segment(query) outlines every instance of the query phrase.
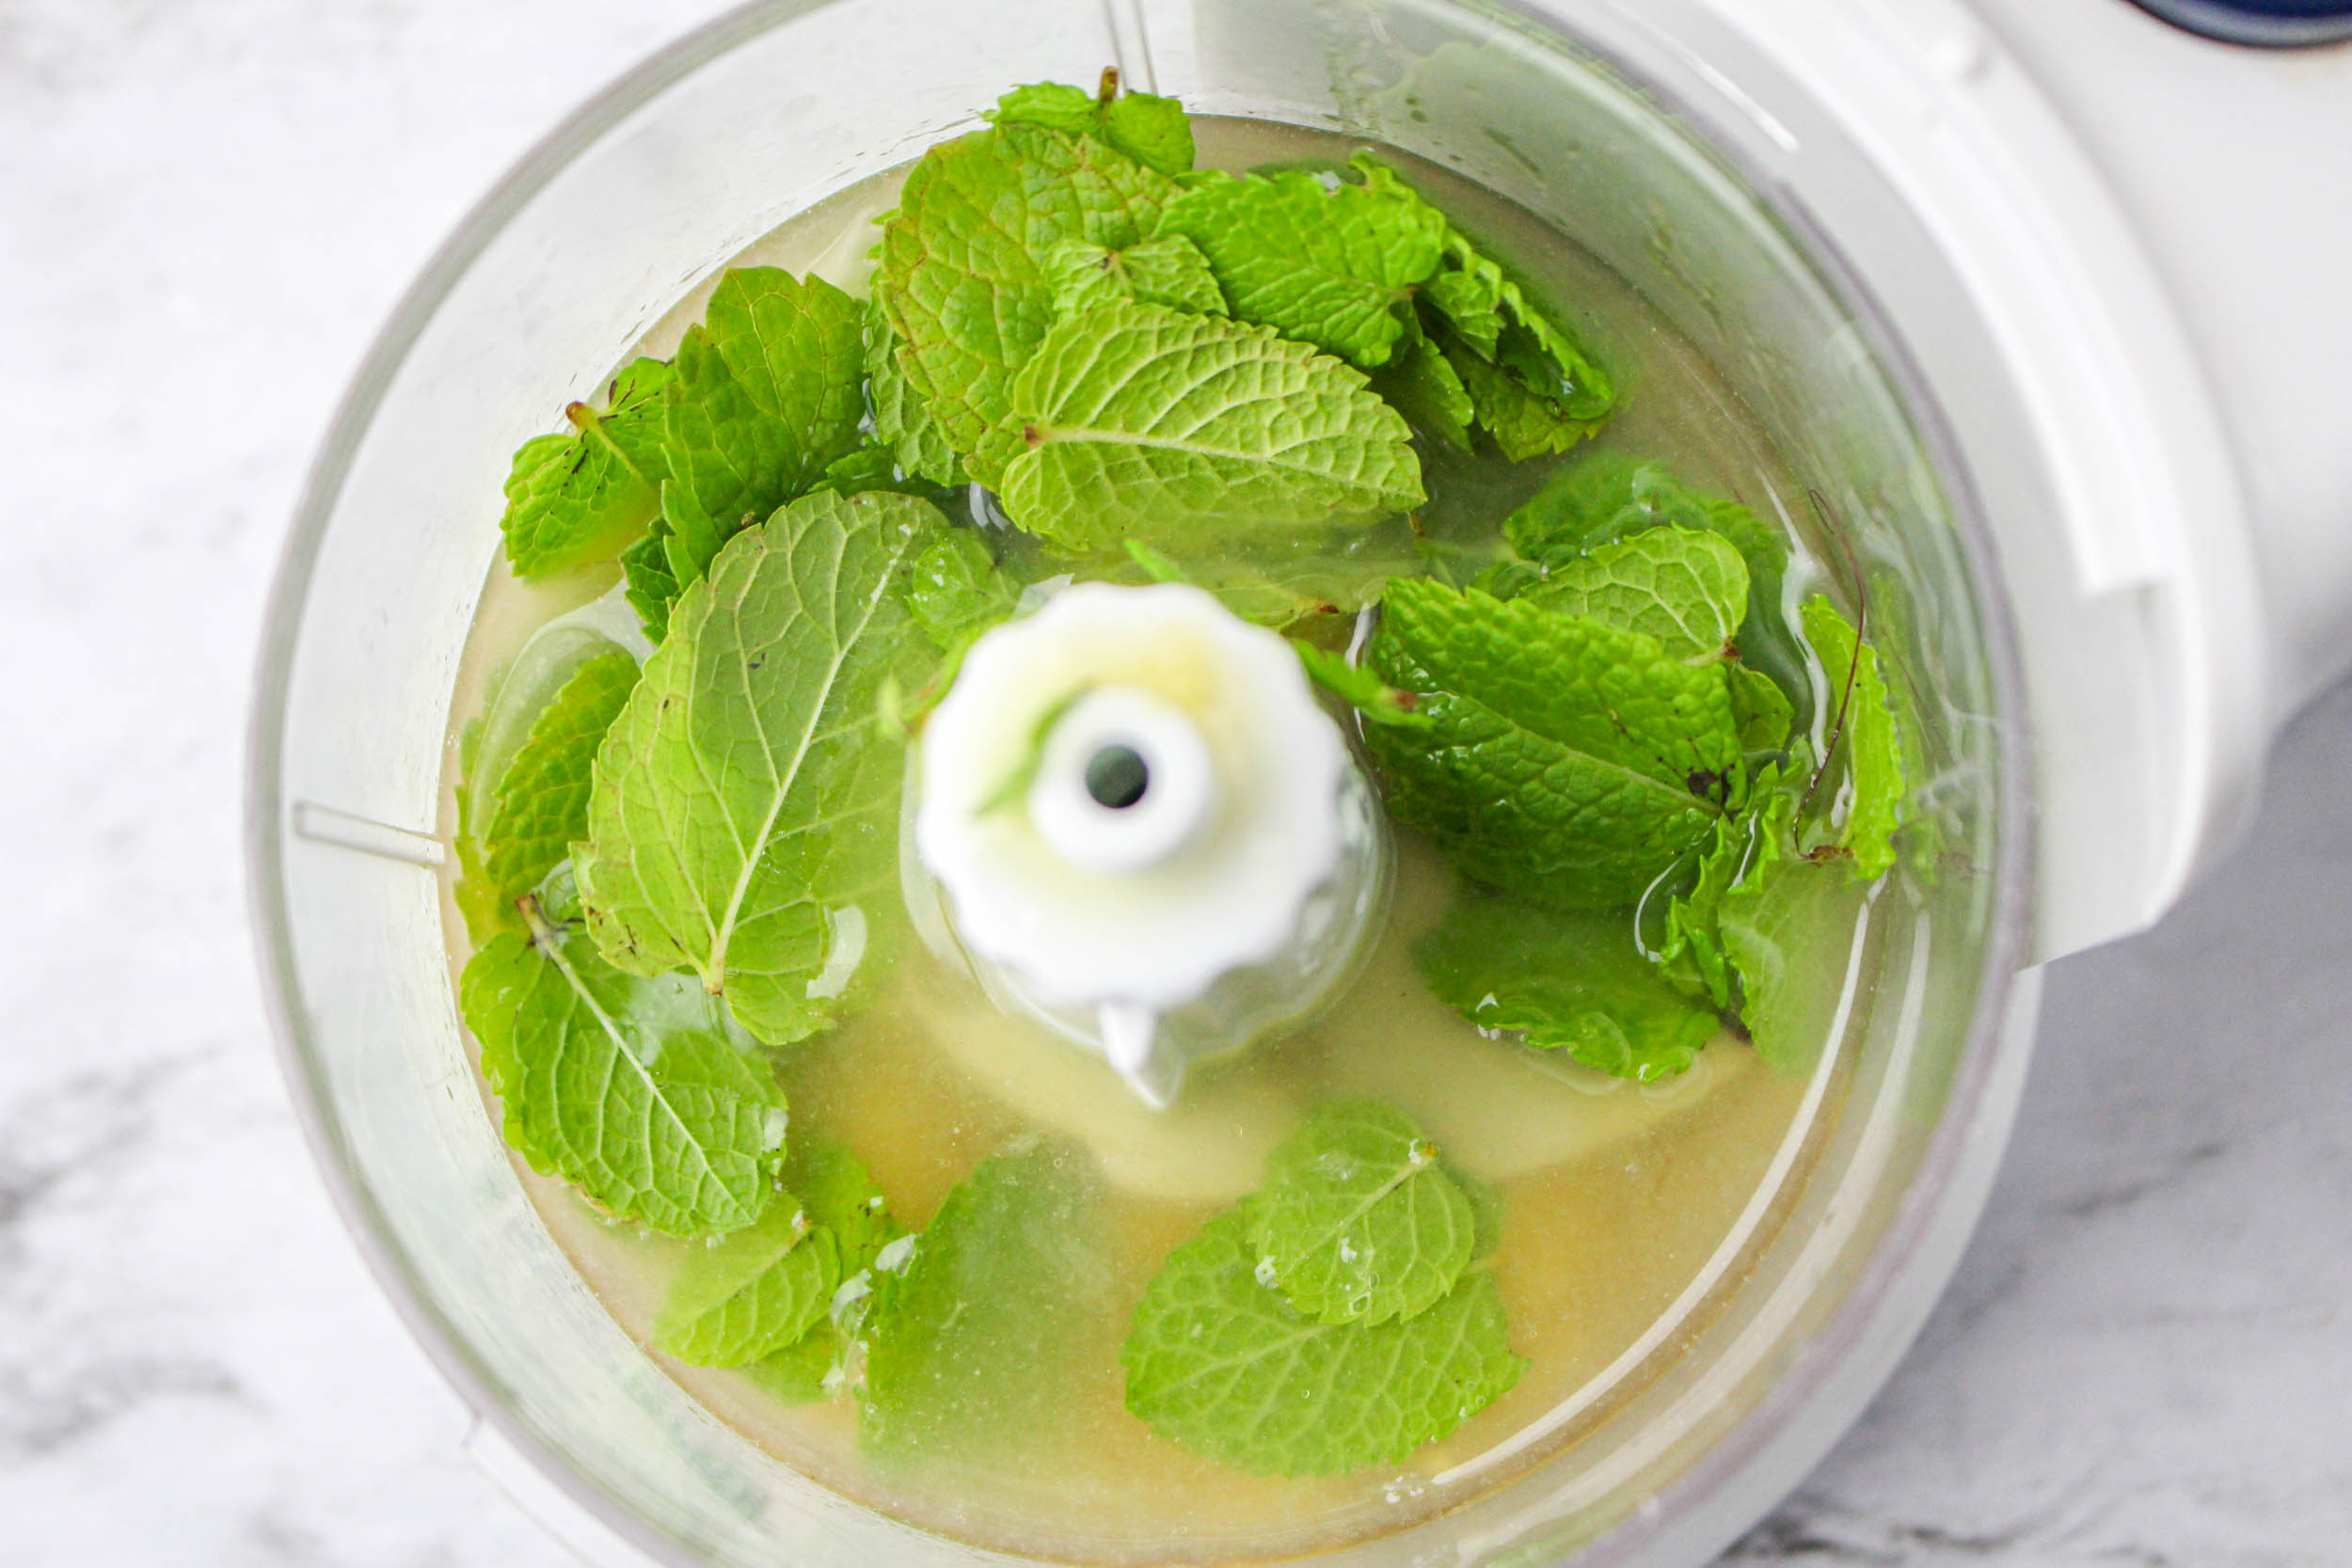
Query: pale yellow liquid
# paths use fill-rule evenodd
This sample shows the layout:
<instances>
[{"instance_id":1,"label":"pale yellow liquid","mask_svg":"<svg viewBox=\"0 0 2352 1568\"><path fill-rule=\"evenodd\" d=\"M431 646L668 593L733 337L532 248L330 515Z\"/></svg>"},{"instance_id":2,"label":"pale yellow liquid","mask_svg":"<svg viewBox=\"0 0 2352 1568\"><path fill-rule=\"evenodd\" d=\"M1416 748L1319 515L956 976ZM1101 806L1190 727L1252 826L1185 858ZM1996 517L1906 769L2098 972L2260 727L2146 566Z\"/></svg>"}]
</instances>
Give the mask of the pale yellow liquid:
<instances>
[{"instance_id":1,"label":"pale yellow liquid","mask_svg":"<svg viewBox=\"0 0 2352 1568\"><path fill-rule=\"evenodd\" d=\"M991 1546L1064 1560L1216 1562L1285 1557L1405 1526L1461 1503L1575 1443L1661 1373L1719 1311L1794 1197L1839 1105L1840 1041L1829 1040L1811 1080L1776 1075L1736 1037L1720 1037L1682 1079L1643 1087L1484 1037L1423 990L1409 950L1455 892L1452 874L1426 843L1401 833L1393 904L1363 975L1311 1027L1197 1078L1173 1111L1151 1113L1101 1064L1039 1029L997 1013L969 980L910 942L868 1006L815 1043L786 1054L793 1132L835 1134L864 1160L903 1222L919 1227L975 1162L1029 1130L1073 1137L1093 1151L1106 1182L1117 1303L1088 1341L1065 1347L1078 1387L1050 1468L1016 1453L957 1479L880 1468L861 1457L849 1404L780 1405L742 1374L661 1362L678 1382L752 1441L836 1491L918 1525ZM1419 1120L1453 1161L1496 1186L1505 1205L1501 1244L1491 1263L1527 1372L1504 1398L1402 1465L1318 1481L1254 1478L1159 1439L1123 1407L1117 1352L1129 1311L1168 1250L1258 1180L1264 1154L1316 1101L1359 1093L1391 1101ZM1626 400L1601 444L1661 458L1690 482L1784 520L1792 485L1760 432L1702 358L1613 273L1525 214L1411 159L1396 158L1426 193L1538 282L1618 376ZM516 1164L559 1244L641 1344L688 1246L603 1219L571 1190ZM778 264L863 291L869 217L896 200L895 175L846 192L751 246L736 264ZM489 581L455 696L459 721L479 711L491 678L536 626L610 587L612 573L547 588L518 585L500 565ZM1432 465L1433 531L1488 528L1541 478L1541 468ZM1345 144L1281 127L1200 121L1203 161L1236 168L1276 158L1344 155ZM707 284L650 332L641 351L667 355L708 297ZM1858 1000L1841 1015L1845 1036L1859 1039L1869 1003L1867 953ZM468 954L453 904L447 914L453 965Z\"/></svg>"}]
</instances>

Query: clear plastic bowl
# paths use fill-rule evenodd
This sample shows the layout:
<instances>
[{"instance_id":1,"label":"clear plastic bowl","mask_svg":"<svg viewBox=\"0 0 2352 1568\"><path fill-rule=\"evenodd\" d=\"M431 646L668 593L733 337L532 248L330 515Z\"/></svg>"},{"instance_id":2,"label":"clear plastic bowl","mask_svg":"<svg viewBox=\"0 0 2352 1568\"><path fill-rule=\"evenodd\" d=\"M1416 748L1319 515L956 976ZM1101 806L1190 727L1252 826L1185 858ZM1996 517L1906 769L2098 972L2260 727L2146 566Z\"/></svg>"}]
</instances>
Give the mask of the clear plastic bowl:
<instances>
[{"instance_id":1,"label":"clear plastic bowl","mask_svg":"<svg viewBox=\"0 0 2352 1568\"><path fill-rule=\"evenodd\" d=\"M1455 168L1560 226L1633 283L1711 358L1826 506L1777 498L1820 551L1871 574L1879 641L1925 695L1935 788L1961 825L1952 867L1922 899L1881 898L1874 1000L1839 1046L1840 1117L1786 1156L1742 1225L1676 1310L1560 1418L1572 1441L1465 1470L1449 1511L1319 1560L1343 1564L1698 1563L1761 1514L1827 1449L1892 1367L1947 1277L1991 1180L2025 1072L2035 988L2022 966L2029 890L2029 779L2016 659L1966 465L1940 410L1979 394L1913 368L1920 333L1948 344L1969 324L1965 299L1936 277L1933 244L1831 126L1814 127L1804 189L1773 166L1774 123L1716 62L1737 48L1707 0L1562 0L1518 8L1433 0L841 0L751 6L652 59L559 128L469 218L400 307L347 396L304 499L274 603L253 739L250 838L262 943L288 1069L323 1168L386 1290L469 1403L577 1504L662 1563L826 1567L1008 1560L873 1513L815 1485L716 1421L633 1345L590 1294L528 1202L476 1087L451 993L437 882L452 688L497 542L498 498L511 451L596 384L651 323L712 269L790 214L977 124L974 111L1015 81L1091 81L1105 63L1200 110L1373 136ZM1994 430L2000 411L1970 406L1963 423ZM1969 440L1979 474L1998 443Z\"/></svg>"}]
</instances>

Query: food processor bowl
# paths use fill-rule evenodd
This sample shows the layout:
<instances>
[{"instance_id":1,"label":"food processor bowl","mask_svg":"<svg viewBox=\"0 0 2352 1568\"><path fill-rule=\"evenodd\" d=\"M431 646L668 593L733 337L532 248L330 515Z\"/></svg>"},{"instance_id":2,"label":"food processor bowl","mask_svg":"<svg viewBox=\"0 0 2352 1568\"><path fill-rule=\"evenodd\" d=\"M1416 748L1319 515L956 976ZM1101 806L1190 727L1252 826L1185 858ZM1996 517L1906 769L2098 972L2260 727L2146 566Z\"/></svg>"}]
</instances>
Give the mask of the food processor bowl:
<instances>
[{"instance_id":1,"label":"food processor bowl","mask_svg":"<svg viewBox=\"0 0 2352 1568\"><path fill-rule=\"evenodd\" d=\"M1797 486L1749 500L1787 521L1828 569L1868 590L1873 639L1917 692L1945 854L1931 880L1888 883L1875 899L1795 1131L1724 1243L1655 1327L1536 1430L1436 1478L1387 1535L1339 1544L1220 1537L1211 1521L1168 1557L1214 1562L1320 1551L1330 1564L1699 1563L1773 1505L1855 1418L1926 1316L1974 1222L2005 1140L2031 1043L2036 873L2034 726L2011 619L2022 578L1995 558L2058 509L2061 483L2003 331L1931 226L1834 115L1801 124L1766 104L1774 90L1814 100L1698 0L1508 6L1421 0L836 0L752 6L653 58L556 131L470 216L396 311L336 420L302 505L273 607L253 740L250 833L262 951L288 1071L321 1164L387 1291L483 1424L488 1449L514 1452L572 1519L569 1538L614 1561L819 1568L1021 1561L867 1510L811 1481L724 1425L662 1372L599 1305L530 1204L478 1086L450 987L439 872L447 851L452 690L498 541L499 498L510 453L569 400L590 396L651 324L748 244L825 198L979 123L974 110L1019 81L1092 81L1105 64L1203 114L1267 119L1393 144L1489 188L1567 233L1623 277L1698 347L1778 446Z\"/></svg>"}]
</instances>

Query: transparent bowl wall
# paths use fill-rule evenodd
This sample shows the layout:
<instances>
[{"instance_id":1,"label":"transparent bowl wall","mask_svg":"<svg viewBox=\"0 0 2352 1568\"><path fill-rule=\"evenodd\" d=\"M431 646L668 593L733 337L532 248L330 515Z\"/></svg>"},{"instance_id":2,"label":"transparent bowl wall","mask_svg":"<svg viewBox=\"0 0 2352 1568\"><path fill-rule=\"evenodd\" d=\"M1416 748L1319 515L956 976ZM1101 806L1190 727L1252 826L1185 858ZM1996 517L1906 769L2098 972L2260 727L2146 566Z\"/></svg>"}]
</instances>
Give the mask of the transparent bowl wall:
<instances>
[{"instance_id":1,"label":"transparent bowl wall","mask_svg":"<svg viewBox=\"0 0 2352 1568\"><path fill-rule=\"evenodd\" d=\"M1846 1109L1719 1287L1580 1418L1577 1441L1498 1485L1472 1480L1453 1512L1327 1559L1348 1563L1692 1560L1755 1515L1854 1411L1939 1289L2003 1133L2024 1046L2010 1022L2026 877L2014 673L1961 467L1893 326L1837 243L1740 150L1756 139L1755 108L1692 61L1707 7L1659 0L1637 26L1613 7L1564 0L1538 14L1447 4L1227 0L1168 5L1069 0L846 0L752 8L660 55L577 116L490 197L417 285L360 375L321 459L279 586L255 736L253 843L264 947L291 1068L326 1169L389 1291L469 1401L576 1498L658 1557L679 1563L850 1565L993 1560L862 1510L807 1482L709 1418L631 1344L588 1293L527 1203L474 1085L449 988L434 871L451 692L497 537L498 499L509 454L567 400L588 396L655 317L738 249L814 201L977 123L972 111L1014 81L1091 81L1107 61L1206 112L1267 118L1384 139L1459 170L1555 222L1616 268L1711 356L1843 531L1783 497L1828 560L1851 552L1885 607L1878 634L1925 695L1933 767L1963 861L1921 899L1882 898L1876 1005L1844 1047ZM1876 252L1900 252L1905 219L1887 202Z\"/></svg>"}]
</instances>

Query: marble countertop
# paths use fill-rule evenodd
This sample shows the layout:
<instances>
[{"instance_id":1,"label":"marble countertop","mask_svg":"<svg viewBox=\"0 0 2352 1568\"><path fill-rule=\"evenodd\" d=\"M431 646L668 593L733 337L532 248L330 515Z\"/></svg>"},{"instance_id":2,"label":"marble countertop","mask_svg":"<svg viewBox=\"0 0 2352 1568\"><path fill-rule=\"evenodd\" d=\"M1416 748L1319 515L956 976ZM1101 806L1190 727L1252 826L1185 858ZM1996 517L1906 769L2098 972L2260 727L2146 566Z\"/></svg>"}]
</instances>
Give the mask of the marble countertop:
<instances>
[{"instance_id":1,"label":"marble countertop","mask_svg":"<svg viewBox=\"0 0 2352 1568\"><path fill-rule=\"evenodd\" d=\"M0 388L0 471L9 475L0 624L14 672L0 692L0 813L18 825L0 916L0 1560L15 1568L555 1568L568 1560L463 1454L466 1418L381 1301L311 1174L267 1039L246 941L239 836L243 722L259 612L308 454L371 334L462 209L558 115L651 47L722 8L708 0L8 0L0 6L0 320L20 358ZM2251 843L2155 932L2058 966L2026 1112L1981 1230L1923 1339L1856 1432L1731 1559L1734 1562L2318 1568L2352 1560L2352 689L2324 699L2287 736Z\"/></svg>"}]
</instances>

